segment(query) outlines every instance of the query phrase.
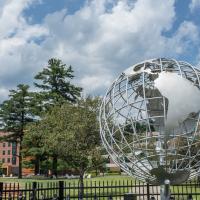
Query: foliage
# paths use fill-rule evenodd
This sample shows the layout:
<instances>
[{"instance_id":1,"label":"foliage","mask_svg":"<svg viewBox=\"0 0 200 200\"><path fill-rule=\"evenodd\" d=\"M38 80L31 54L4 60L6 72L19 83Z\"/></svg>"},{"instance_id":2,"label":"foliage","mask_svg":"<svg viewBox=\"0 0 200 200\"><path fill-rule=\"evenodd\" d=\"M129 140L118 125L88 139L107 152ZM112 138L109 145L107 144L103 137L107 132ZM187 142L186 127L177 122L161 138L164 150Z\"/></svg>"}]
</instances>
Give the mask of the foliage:
<instances>
[{"instance_id":1,"label":"foliage","mask_svg":"<svg viewBox=\"0 0 200 200\"><path fill-rule=\"evenodd\" d=\"M72 103L76 102L79 97L80 97L80 93L83 89L75 86L69 82L74 78L73 71L71 66L67 67L65 63L64 65L61 60L53 58L48 61L48 66L44 68L43 69L43 70L36 75L35 78L38 82L35 82L35 86L41 90L38 94L37 92L37 99L36 97L38 108L36 109L42 113L42 111L47 111L51 110L52 106L59 106L66 102L72 102ZM52 170L54 175L57 176L57 167L58 155L55 150L56 147L52 147L54 150L51 151L52 155L53 162L52 165ZM55 130L49 130L53 132Z\"/></svg>"},{"instance_id":2,"label":"foliage","mask_svg":"<svg viewBox=\"0 0 200 200\"><path fill-rule=\"evenodd\" d=\"M22 174L22 161L21 148L22 150L21 144L23 140L25 127L28 123L34 121L34 113L32 109L33 105L33 93L29 92L29 87L30 86L22 84L18 85L16 90L10 90L9 99L5 101L0 105L0 109L1 127L5 131L11 133L7 135L6 135L4 139L10 141L14 141L18 143L20 147L19 154L19 166L19 178L21 178Z\"/></svg>"},{"instance_id":3,"label":"foliage","mask_svg":"<svg viewBox=\"0 0 200 200\"><path fill-rule=\"evenodd\" d=\"M61 106L54 106L49 112L44 115L42 119L39 123L39 129L37 129L37 132L44 135L44 148L46 152L51 155L61 159L68 163L69 166L73 168L78 170L82 181L83 175L86 170L90 169L102 164L100 152L99 147L100 143L99 128L98 118L99 100L98 98L94 98L88 97L88 98L79 100L77 104L65 103Z\"/></svg>"},{"instance_id":4,"label":"foliage","mask_svg":"<svg viewBox=\"0 0 200 200\"><path fill-rule=\"evenodd\" d=\"M47 155L48 155L44 147L44 132L42 132L41 128L41 124L38 120L37 122L32 123L27 126L26 127L26 131L24 136L22 145L23 149L23 155L26 157L30 157L31 159L25 161L24 164L26 164L26 167L28 168L30 167L31 169L34 165L34 174L36 175L40 173L40 163L45 160L47 159Z\"/></svg>"},{"instance_id":5,"label":"foliage","mask_svg":"<svg viewBox=\"0 0 200 200\"><path fill-rule=\"evenodd\" d=\"M45 68L35 76L35 80L39 81L34 83L37 88L41 89L40 96L38 96L38 100L42 102L41 106L48 108L53 105L61 104L65 101L71 102L75 102L78 98L82 89L71 84L69 80L73 79L74 78L73 71L71 66L67 67L65 63L64 65L61 60L53 58L48 61L48 66Z\"/></svg>"}]
</instances>

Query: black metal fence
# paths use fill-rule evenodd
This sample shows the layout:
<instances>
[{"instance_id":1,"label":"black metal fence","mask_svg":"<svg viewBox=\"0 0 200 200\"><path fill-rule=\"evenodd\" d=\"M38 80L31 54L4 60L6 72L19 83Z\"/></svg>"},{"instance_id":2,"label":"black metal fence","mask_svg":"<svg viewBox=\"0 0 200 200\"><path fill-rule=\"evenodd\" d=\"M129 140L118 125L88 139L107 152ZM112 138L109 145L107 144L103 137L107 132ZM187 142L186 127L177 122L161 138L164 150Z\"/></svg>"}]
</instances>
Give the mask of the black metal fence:
<instances>
[{"instance_id":1,"label":"black metal fence","mask_svg":"<svg viewBox=\"0 0 200 200\"><path fill-rule=\"evenodd\" d=\"M134 200L149 200L153 199L158 200L160 199L160 190L159 186L146 184L137 181L131 180L125 181L110 181L112 182L104 181L86 181L84 185L84 195L80 197L80 189L79 185L77 181L72 182L66 181L40 182L24 183L26 184L18 183L0 183L0 200L70 200L74 199L83 200L120 200L124 199L124 195L128 193L135 194ZM200 200L200 186L197 181L193 181L181 185L171 186L171 199L180 200Z\"/></svg>"}]
</instances>

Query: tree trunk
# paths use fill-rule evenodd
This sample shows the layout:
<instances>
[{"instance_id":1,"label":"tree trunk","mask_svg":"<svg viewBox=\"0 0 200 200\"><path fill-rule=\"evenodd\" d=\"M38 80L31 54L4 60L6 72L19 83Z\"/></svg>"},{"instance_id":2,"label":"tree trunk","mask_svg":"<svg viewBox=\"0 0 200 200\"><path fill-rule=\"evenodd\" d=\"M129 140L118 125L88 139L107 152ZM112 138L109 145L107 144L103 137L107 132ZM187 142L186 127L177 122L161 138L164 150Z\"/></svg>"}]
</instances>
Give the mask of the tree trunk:
<instances>
[{"instance_id":1,"label":"tree trunk","mask_svg":"<svg viewBox=\"0 0 200 200\"><path fill-rule=\"evenodd\" d=\"M98 169L96 167L96 177L98 174Z\"/></svg>"},{"instance_id":2,"label":"tree trunk","mask_svg":"<svg viewBox=\"0 0 200 200\"><path fill-rule=\"evenodd\" d=\"M57 155L55 155L53 156L52 167L52 175L56 176L57 178L57 164L58 160Z\"/></svg>"},{"instance_id":3,"label":"tree trunk","mask_svg":"<svg viewBox=\"0 0 200 200\"><path fill-rule=\"evenodd\" d=\"M21 155L22 147L22 141L21 138L18 144L19 144L19 155L18 153L19 157L19 165L18 178L21 179L22 177L22 153Z\"/></svg>"},{"instance_id":4,"label":"tree trunk","mask_svg":"<svg viewBox=\"0 0 200 200\"><path fill-rule=\"evenodd\" d=\"M79 185L79 193L80 197L84 198L83 197L84 193L84 183L83 179L84 175L84 170L81 170L80 172Z\"/></svg>"},{"instance_id":5,"label":"tree trunk","mask_svg":"<svg viewBox=\"0 0 200 200\"><path fill-rule=\"evenodd\" d=\"M39 158L36 157L34 169L34 175L36 175L40 173L40 162Z\"/></svg>"}]
</instances>

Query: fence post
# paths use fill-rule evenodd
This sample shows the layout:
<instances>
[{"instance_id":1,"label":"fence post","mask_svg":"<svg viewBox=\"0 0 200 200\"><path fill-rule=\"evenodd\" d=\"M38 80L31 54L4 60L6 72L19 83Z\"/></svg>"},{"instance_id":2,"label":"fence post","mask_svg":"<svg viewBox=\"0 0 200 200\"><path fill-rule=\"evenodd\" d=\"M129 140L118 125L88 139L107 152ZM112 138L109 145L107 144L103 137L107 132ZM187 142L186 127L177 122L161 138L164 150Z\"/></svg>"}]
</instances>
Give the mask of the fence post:
<instances>
[{"instance_id":1,"label":"fence post","mask_svg":"<svg viewBox=\"0 0 200 200\"><path fill-rule=\"evenodd\" d=\"M113 200L112 196L111 194L108 198L108 200Z\"/></svg>"},{"instance_id":2,"label":"fence post","mask_svg":"<svg viewBox=\"0 0 200 200\"><path fill-rule=\"evenodd\" d=\"M147 200L150 200L150 187L148 182L147 185Z\"/></svg>"},{"instance_id":3,"label":"fence post","mask_svg":"<svg viewBox=\"0 0 200 200\"><path fill-rule=\"evenodd\" d=\"M32 185L32 200L36 200L36 194L37 186L37 182L33 182Z\"/></svg>"},{"instance_id":4,"label":"fence post","mask_svg":"<svg viewBox=\"0 0 200 200\"><path fill-rule=\"evenodd\" d=\"M19 192L18 200L23 200L23 196L22 192Z\"/></svg>"},{"instance_id":5,"label":"fence post","mask_svg":"<svg viewBox=\"0 0 200 200\"><path fill-rule=\"evenodd\" d=\"M192 194L189 194L188 196L188 200L192 200L193 198L192 199Z\"/></svg>"},{"instance_id":6,"label":"fence post","mask_svg":"<svg viewBox=\"0 0 200 200\"><path fill-rule=\"evenodd\" d=\"M3 182L0 182L0 200L2 200L3 192Z\"/></svg>"},{"instance_id":7,"label":"fence post","mask_svg":"<svg viewBox=\"0 0 200 200\"><path fill-rule=\"evenodd\" d=\"M124 194L124 200L137 200L137 198L136 194L128 193L126 194Z\"/></svg>"},{"instance_id":8,"label":"fence post","mask_svg":"<svg viewBox=\"0 0 200 200\"><path fill-rule=\"evenodd\" d=\"M64 181L59 181L59 200L63 200L64 198Z\"/></svg>"},{"instance_id":9,"label":"fence post","mask_svg":"<svg viewBox=\"0 0 200 200\"><path fill-rule=\"evenodd\" d=\"M79 194L78 200L83 200L83 198L82 194Z\"/></svg>"},{"instance_id":10,"label":"fence post","mask_svg":"<svg viewBox=\"0 0 200 200\"><path fill-rule=\"evenodd\" d=\"M9 193L8 198L8 200L12 200L12 196L11 193Z\"/></svg>"}]
</instances>

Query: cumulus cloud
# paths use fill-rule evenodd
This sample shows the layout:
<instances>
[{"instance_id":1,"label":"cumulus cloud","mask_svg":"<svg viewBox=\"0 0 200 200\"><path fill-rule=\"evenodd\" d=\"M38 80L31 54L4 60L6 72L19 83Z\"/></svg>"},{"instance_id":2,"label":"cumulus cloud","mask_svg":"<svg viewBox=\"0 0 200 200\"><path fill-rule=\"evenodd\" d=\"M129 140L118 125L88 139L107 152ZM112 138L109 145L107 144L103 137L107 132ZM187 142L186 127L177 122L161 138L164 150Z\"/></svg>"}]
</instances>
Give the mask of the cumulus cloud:
<instances>
[{"instance_id":1,"label":"cumulus cloud","mask_svg":"<svg viewBox=\"0 0 200 200\"><path fill-rule=\"evenodd\" d=\"M31 48L31 54L33 55L37 48L41 48L34 41L34 39L42 37L48 34L48 30L41 25L29 25L23 15L23 10L29 6L36 2L36 0L23 0L15 1L9 0L5 1L1 8L0 15L0 59L1 63L0 70L0 84L6 86L12 86L17 84L21 81L25 81L28 74L34 71L32 60L32 56L24 58L27 53L27 50ZM35 58L35 60L40 60L42 56L36 55L40 57Z\"/></svg>"},{"instance_id":2,"label":"cumulus cloud","mask_svg":"<svg viewBox=\"0 0 200 200\"><path fill-rule=\"evenodd\" d=\"M198 88L194 86L191 82L186 79L183 78L177 74L168 72L161 72L158 77L155 81L155 87L157 87L163 96L165 96L169 101L169 106L167 114L166 124L165 125L167 129L178 128L179 124L186 120L190 113L198 113L200 109L200 92Z\"/></svg>"},{"instance_id":3,"label":"cumulus cloud","mask_svg":"<svg viewBox=\"0 0 200 200\"><path fill-rule=\"evenodd\" d=\"M200 7L200 0L192 0L189 5L190 11L193 12L197 9L199 9Z\"/></svg>"},{"instance_id":4,"label":"cumulus cloud","mask_svg":"<svg viewBox=\"0 0 200 200\"><path fill-rule=\"evenodd\" d=\"M158 0L138 0L133 4L129 4L128 1L117 1L108 11L107 6L108 1L94 1L90 3L86 4L83 8L72 15L67 15L67 11L63 10L47 16L44 21L45 25L51 33L51 37L46 40L44 45L57 44L57 47L53 49L54 53L62 57L68 63L70 63L76 67L81 84L91 92L100 89L102 86L106 88L105 84L101 84L103 75L109 76L111 79L130 65L143 59L160 56L176 56L186 52L189 46L197 40L198 35L198 31L195 25L191 22L187 21L183 22L175 33L170 37L165 37L162 33L171 29L175 16L174 0L165 2ZM94 88L90 86L93 79L93 84ZM96 78L90 78L91 76Z\"/></svg>"},{"instance_id":5,"label":"cumulus cloud","mask_svg":"<svg viewBox=\"0 0 200 200\"><path fill-rule=\"evenodd\" d=\"M191 45L196 43L198 39L198 31L196 25L189 21L182 22L178 28L172 35L167 37L164 33L171 30L176 15L174 6L175 0L161 1L163 0L139 0L135 1L121 0L101 0L103 1L96 0L86 1L84 6L73 14L68 14L67 10L61 10L47 15L43 20L43 24L34 24L30 25L27 20L23 15L23 10L34 3L37 0L23 0L13 1L9 0L0 11L1 13L5 13L10 6L14 11L9 14L17 17L10 17L12 26L9 24L4 33L0 39L0 59L1 63L0 72L0 83L4 85L12 86L18 81L22 81L31 82L34 74L41 69L50 57L57 57L63 60L67 64L71 64L74 69L76 77L76 83L83 87L87 93L98 93L105 91L115 77L126 68L135 63L144 59L163 56L176 57L187 52ZM0 27L2 27L2 23L6 23L5 17L0 22Z\"/></svg>"}]
</instances>

